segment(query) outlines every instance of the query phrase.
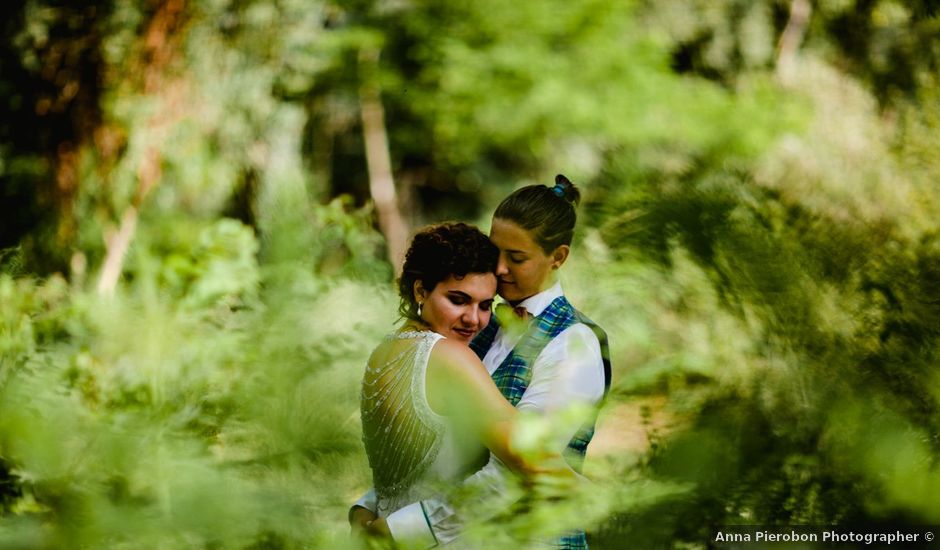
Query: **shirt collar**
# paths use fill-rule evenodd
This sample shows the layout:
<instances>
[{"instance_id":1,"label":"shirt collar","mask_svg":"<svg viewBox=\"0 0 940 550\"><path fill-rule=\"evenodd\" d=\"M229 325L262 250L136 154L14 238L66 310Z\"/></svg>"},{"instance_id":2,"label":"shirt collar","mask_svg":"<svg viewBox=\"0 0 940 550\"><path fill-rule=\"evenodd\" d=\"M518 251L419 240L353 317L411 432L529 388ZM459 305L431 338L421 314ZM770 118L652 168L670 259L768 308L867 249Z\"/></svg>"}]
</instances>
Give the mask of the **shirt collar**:
<instances>
[{"instance_id":1,"label":"shirt collar","mask_svg":"<svg viewBox=\"0 0 940 550\"><path fill-rule=\"evenodd\" d=\"M533 316L538 316L557 298L564 295L559 281L551 287L520 302L517 306L523 306Z\"/></svg>"}]
</instances>

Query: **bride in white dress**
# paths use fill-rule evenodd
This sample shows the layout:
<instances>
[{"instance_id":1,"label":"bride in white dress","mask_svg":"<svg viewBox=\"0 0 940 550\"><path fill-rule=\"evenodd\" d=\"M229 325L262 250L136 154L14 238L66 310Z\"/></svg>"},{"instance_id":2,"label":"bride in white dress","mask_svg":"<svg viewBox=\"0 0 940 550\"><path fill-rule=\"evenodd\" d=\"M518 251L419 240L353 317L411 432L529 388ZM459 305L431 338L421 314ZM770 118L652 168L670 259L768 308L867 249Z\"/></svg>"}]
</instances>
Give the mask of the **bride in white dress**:
<instances>
[{"instance_id":1,"label":"bride in white dress","mask_svg":"<svg viewBox=\"0 0 940 550\"><path fill-rule=\"evenodd\" d=\"M468 476L487 448L514 472L530 473L536 470L511 450L509 437L516 412L499 391L479 359L468 346L473 336L488 324L498 281L494 274L499 250L476 228L460 223L431 226L416 235L408 251L399 285L404 326L389 336L372 352L363 380L361 398L362 436L372 472L377 502L377 518L369 523L369 531L380 536L389 534L384 518L408 503L415 503Z\"/></svg>"}]
</instances>

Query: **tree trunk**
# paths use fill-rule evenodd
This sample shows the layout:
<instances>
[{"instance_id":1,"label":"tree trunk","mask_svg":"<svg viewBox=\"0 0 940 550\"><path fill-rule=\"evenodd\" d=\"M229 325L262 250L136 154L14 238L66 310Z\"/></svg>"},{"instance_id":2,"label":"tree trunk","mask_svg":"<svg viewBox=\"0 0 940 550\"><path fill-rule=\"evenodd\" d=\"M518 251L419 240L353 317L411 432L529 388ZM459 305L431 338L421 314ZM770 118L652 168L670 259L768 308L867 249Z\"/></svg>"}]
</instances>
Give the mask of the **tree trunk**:
<instances>
[{"instance_id":1,"label":"tree trunk","mask_svg":"<svg viewBox=\"0 0 940 550\"><path fill-rule=\"evenodd\" d=\"M362 81L359 92L360 108L369 178L370 193L376 208L380 229L387 242L388 258L394 267L396 276L401 272L409 230L399 210L396 191L393 178L388 141L379 89L376 79L379 53L377 49L361 50L359 58Z\"/></svg>"},{"instance_id":2,"label":"tree trunk","mask_svg":"<svg viewBox=\"0 0 940 550\"><path fill-rule=\"evenodd\" d=\"M788 84L792 79L796 61L796 54L805 34L812 8L808 0L792 0L790 8L790 15L786 26L782 33L778 43L776 71L778 79L784 84Z\"/></svg>"},{"instance_id":3,"label":"tree trunk","mask_svg":"<svg viewBox=\"0 0 940 550\"><path fill-rule=\"evenodd\" d=\"M122 273L125 257L135 234L139 212L145 198L161 178L161 157L160 148L167 129L172 123L178 109L178 86L167 85L165 74L173 56L177 54L179 37L173 35L180 28L185 0L165 0L156 11L142 39L144 43L144 55L142 59L142 91L148 95L164 94L162 108L148 121L147 130L153 138L137 169L138 187L130 205L125 208L119 228L108 230L105 235L106 255L97 286L98 293L102 295L112 295Z\"/></svg>"}]
</instances>

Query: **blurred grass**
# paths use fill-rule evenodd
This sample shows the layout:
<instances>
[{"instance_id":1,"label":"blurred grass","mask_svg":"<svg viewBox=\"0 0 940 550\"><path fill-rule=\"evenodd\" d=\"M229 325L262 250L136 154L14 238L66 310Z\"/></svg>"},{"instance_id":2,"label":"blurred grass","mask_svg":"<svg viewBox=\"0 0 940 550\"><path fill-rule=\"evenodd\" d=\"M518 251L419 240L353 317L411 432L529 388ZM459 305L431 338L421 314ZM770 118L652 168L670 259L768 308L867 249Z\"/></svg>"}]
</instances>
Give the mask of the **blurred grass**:
<instances>
[{"instance_id":1,"label":"blurred grass","mask_svg":"<svg viewBox=\"0 0 940 550\"><path fill-rule=\"evenodd\" d=\"M3 354L0 408L0 453L23 492L1 521L3 543L45 547L241 545L268 531L285 541L330 540L346 530L344 509L356 491L368 485L358 426L358 382L369 348L393 325L394 302L387 287L343 278L325 280L287 263L292 281L291 289L268 289L260 275L281 281L280 264L259 269L252 230L231 219L208 225L191 253L168 265L146 248L146 233L136 242L130 279L111 297L73 287L58 277L43 281L3 277ZM170 276L165 268L185 266Z\"/></svg>"}]
</instances>

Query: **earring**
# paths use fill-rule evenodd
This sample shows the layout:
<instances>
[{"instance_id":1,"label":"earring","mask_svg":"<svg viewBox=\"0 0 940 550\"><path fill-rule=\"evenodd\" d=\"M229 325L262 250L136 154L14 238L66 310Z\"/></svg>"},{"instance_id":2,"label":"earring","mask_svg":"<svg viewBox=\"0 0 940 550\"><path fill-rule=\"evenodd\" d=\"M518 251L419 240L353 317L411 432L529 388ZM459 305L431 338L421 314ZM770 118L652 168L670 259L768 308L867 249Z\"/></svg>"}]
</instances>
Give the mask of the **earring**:
<instances>
[{"instance_id":1,"label":"earring","mask_svg":"<svg viewBox=\"0 0 940 550\"><path fill-rule=\"evenodd\" d=\"M422 314L422 309L423 303L418 302L420 303L417 304L417 315L419 319L421 318Z\"/></svg>"}]
</instances>

